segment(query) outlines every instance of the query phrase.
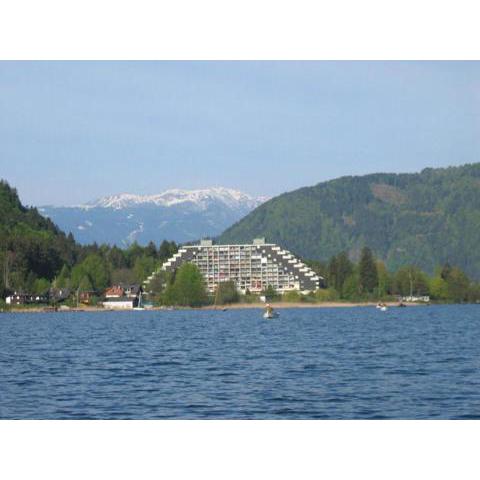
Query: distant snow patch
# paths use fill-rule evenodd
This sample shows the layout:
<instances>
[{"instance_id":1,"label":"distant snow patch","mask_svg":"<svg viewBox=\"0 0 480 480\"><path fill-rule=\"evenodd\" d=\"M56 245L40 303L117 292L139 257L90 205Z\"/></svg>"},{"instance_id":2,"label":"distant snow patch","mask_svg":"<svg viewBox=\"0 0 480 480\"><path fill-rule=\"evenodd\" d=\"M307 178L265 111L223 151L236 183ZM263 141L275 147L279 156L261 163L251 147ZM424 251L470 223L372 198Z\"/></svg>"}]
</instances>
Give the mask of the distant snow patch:
<instances>
[{"instance_id":1,"label":"distant snow patch","mask_svg":"<svg viewBox=\"0 0 480 480\"><path fill-rule=\"evenodd\" d=\"M171 189L158 194L150 195L138 195L125 193L104 197L80 207L85 209L98 208L108 208L118 210L126 208L149 204L164 207L169 207L180 204L190 203L200 208L204 209L214 202L219 202L231 208L245 207L252 209L268 199L265 197L254 197L237 190L221 187L215 187L203 189L193 190Z\"/></svg>"}]
</instances>

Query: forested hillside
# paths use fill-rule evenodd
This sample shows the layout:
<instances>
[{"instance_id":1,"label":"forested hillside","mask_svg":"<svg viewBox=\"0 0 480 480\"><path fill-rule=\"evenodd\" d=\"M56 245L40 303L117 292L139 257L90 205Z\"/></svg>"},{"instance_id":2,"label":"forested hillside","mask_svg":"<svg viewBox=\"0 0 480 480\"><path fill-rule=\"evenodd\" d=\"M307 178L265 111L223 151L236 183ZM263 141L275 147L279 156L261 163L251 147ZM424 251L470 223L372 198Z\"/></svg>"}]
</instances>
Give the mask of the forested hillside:
<instances>
[{"instance_id":1,"label":"forested hillside","mask_svg":"<svg viewBox=\"0 0 480 480\"><path fill-rule=\"evenodd\" d=\"M35 208L27 208L22 206L15 189L11 188L6 182L0 180L0 265L2 274L0 280L0 293L3 294L6 289L22 286L29 282L33 283L40 278L51 280L63 264L73 264L76 259L77 251L75 242L72 236L67 236L62 232L49 220L41 216Z\"/></svg>"},{"instance_id":2,"label":"forested hillside","mask_svg":"<svg viewBox=\"0 0 480 480\"><path fill-rule=\"evenodd\" d=\"M406 236L419 239L417 248L411 250L418 256L409 261L407 255L394 257L399 263L398 268L389 269L367 248L362 248L357 263L352 262L347 253L342 251L341 229L323 213L326 226L317 239L312 236L312 245L321 250L312 250L308 262L324 279L324 289L304 298L294 291L285 297L286 301L324 301L341 299L351 301L364 301L410 295L430 295L434 301L476 302L480 301L480 285L471 281L457 266L455 258L463 258L468 271L470 258L478 260L478 248L472 243L479 233L478 218L472 214L473 193L479 180L478 176L472 175L457 179L458 184L449 191L444 178L437 180L437 190L443 193L444 203L435 200L432 187L427 188L417 183L414 189L412 181L401 184L405 176L371 176L360 179L341 179L327 184L328 192L324 194L323 208L338 209L342 219L350 215L345 223L355 232L361 228L366 229L365 223L380 225L380 220L370 212L376 209L383 211L383 225L393 231L395 226L389 223L388 213L399 223L405 226L409 217L405 212L408 201L407 193L423 198L424 206L417 210L421 219L430 217L422 214L429 208L449 219L443 226L438 219L437 245L441 244L440 230L453 229L463 221L468 239L459 232L456 237L461 255L465 247L465 257L450 255L447 262L432 260L439 265L433 276L428 276L417 267L426 259L419 258L429 245L421 242L420 227L412 220L414 227L404 228ZM15 189L0 181L0 311L4 306L1 299L13 291L22 291L41 295L52 289L66 288L73 292L94 292L93 303L109 285L141 283L167 259L178 250L175 242L163 241L158 247L152 242L143 247L135 243L123 250L115 246L93 244L84 246L77 244L71 235L67 236L49 220L41 217L35 209L22 206ZM203 289L201 279L189 266L183 273L166 278L159 276L150 285L153 300L164 304L199 305L212 300ZM275 240L284 245L291 240L295 245L304 246L309 217L315 209L304 208L314 194L303 188L300 199L296 198L299 215L288 209L293 202L280 203L275 209L267 204L267 218L271 210L280 225L285 225L285 232L295 231L290 237L283 237L283 230L279 230ZM222 285L226 290L219 289L214 301L239 301L234 285ZM388 235L370 235L366 232L356 246L368 239L388 238ZM324 256L326 246L334 252L328 262L315 260ZM374 200L367 200L369 195L364 182L366 178L375 179L368 187L373 194ZM387 205L382 210L377 202L380 194ZM344 206L342 210L331 198L341 198ZM248 235L257 236L263 233L270 237L268 231L253 231ZM400 207L396 213L389 209L392 201ZM337 243L328 235L337 228ZM264 292L274 298L276 294L270 287ZM394 186L385 183L385 178L394 179ZM464 208L454 207L458 201ZM424 220L423 228L431 225ZM357 250L350 249L353 258ZM348 239L354 244L355 236Z\"/></svg>"},{"instance_id":3,"label":"forested hillside","mask_svg":"<svg viewBox=\"0 0 480 480\"><path fill-rule=\"evenodd\" d=\"M51 286L64 287L86 291L100 291L112 283L140 283L177 250L177 245L173 242L163 241L159 248L151 242L144 248L135 243L127 249L94 244L84 246L77 244L71 234L67 236L49 220L40 215L36 209L23 207L15 190L4 181L0 182L0 298L13 291L24 291L39 294L46 292Z\"/></svg>"},{"instance_id":4,"label":"forested hillside","mask_svg":"<svg viewBox=\"0 0 480 480\"><path fill-rule=\"evenodd\" d=\"M254 237L265 236L268 241L275 242L305 258L324 261L341 251L347 251L353 260L358 260L361 248L367 244L391 271L408 264L415 265L431 273L438 266L447 262L460 267L474 278L480 279L480 163L440 169L426 169L416 174L375 174L358 177L344 177L284 194L269 200L223 233L218 240L223 243L250 242Z\"/></svg>"}]
</instances>

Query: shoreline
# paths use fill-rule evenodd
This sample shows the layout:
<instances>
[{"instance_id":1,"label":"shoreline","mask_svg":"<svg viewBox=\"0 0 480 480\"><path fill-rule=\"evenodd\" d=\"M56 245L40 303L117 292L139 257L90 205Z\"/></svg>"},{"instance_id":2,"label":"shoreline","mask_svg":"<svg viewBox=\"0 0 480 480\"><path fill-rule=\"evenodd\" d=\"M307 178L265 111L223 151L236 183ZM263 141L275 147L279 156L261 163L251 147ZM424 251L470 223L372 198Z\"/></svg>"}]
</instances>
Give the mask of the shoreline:
<instances>
[{"instance_id":1,"label":"shoreline","mask_svg":"<svg viewBox=\"0 0 480 480\"><path fill-rule=\"evenodd\" d=\"M273 308L278 310L291 308L296 309L329 308L375 307L378 302L348 302L336 301L334 302L308 303L300 302L271 302L270 304ZM47 308L49 307L16 308L0 312L1 313L73 313L106 312L131 312L135 310L131 309L106 309L102 307L92 307L87 306L79 308L61 309L55 311ZM265 309L265 303L234 303L236 304L218 305L208 305L200 307L191 307L181 306L173 307L173 310L212 311L251 309ZM163 307L159 306L142 310L145 311L171 311L169 307ZM412 307L425 306L428 304L420 303L406 303L404 307ZM388 307L393 307L398 308L398 302L382 302Z\"/></svg>"},{"instance_id":2,"label":"shoreline","mask_svg":"<svg viewBox=\"0 0 480 480\"><path fill-rule=\"evenodd\" d=\"M308 303L300 302L271 302L270 305L275 309L298 308L339 308L362 307L374 307L379 303L375 302L344 302L336 301L334 302ZM265 303L238 303L236 304L232 304L217 306L209 305L202 307L192 308L189 309L203 310L221 310L225 308L228 309L265 309ZM382 302L388 307L398 307L398 302ZM417 303L409 303L404 306L421 306L427 304ZM190 308L188 307L180 307L183 308Z\"/></svg>"}]
</instances>

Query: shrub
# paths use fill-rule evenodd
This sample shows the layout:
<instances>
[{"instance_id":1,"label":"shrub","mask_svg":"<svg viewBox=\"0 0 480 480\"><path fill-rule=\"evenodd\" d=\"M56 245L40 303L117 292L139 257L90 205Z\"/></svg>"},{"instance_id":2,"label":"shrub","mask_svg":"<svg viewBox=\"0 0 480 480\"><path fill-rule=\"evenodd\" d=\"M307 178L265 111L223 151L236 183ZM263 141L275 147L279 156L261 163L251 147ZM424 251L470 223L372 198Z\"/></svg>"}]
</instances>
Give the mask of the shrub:
<instances>
[{"instance_id":1,"label":"shrub","mask_svg":"<svg viewBox=\"0 0 480 480\"><path fill-rule=\"evenodd\" d=\"M203 278L197 266L191 263L185 263L177 270L173 284L169 285L165 294L165 299L166 303L173 305L196 307L207 304L209 300L205 287Z\"/></svg>"},{"instance_id":2,"label":"shrub","mask_svg":"<svg viewBox=\"0 0 480 480\"><path fill-rule=\"evenodd\" d=\"M235 303L239 301L239 294L236 287L235 283L232 281L225 281L227 282L222 282L218 285L217 290L215 296L215 304L219 304L219 305Z\"/></svg>"},{"instance_id":3,"label":"shrub","mask_svg":"<svg viewBox=\"0 0 480 480\"><path fill-rule=\"evenodd\" d=\"M289 291L284 294L282 298L283 301L293 303L299 302L303 299L302 298L301 294L297 291Z\"/></svg>"},{"instance_id":4,"label":"shrub","mask_svg":"<svg viewBox=\"0 0 480 480\"><path fill-rule=\"evenodd\" d=\"M325 289L320 289L315 292L315 296L316 300L320 302L324 302L335 301L339 299L339 295L337 291L333 288L329 288Z\"/></svg>"},{"instance_id":5,"label":"shrub","mask_svg":"<svg viewBox=\"0 0 480 480\"><path fill-rule=\"evenodd\" d=\"M1 299L0 300L0 311L8 311L10 308L10 306L6 304L5 300Z\"/></svg>"},{"instance_id":6,"label":"shrub","mask_svg":"<svg viewBox=\"0 0 480 480\"><path fill-rule=\"evenodd\" d=\"M260 300L259 296L251 293L246 293L241 299L242 302L247 303L256 303L260 302Z\"/></svg>"},{"instance_id":7,"label":"shrub","mask_svg":"<svg viewBox=\"0 0 480 480\"><path fill-rule=\"evenodd\" d=\"M272 285L268 285L268 287L262 291L261 295L265 296L266 300L269 301L274 301L279 299L279 295L275 289Z\"/></svg>"}]
</instances>

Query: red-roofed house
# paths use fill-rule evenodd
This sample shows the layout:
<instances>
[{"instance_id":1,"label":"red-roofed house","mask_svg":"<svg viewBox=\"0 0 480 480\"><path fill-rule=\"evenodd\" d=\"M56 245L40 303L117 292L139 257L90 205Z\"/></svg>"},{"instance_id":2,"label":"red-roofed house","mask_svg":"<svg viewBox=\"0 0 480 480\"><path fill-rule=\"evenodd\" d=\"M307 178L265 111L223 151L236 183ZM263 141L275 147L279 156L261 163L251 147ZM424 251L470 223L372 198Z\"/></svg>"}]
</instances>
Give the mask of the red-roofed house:
<instances>
[{"instance_id":1,"label":"red-roofed house","mask_svg":"<svg viewBox=\"0 0 480 480\"><path fill-rule=\"evenodd\" d=\"M120 286L116 285L111 287L106 290L105 295L106 298L118 298L122 297L126 294L125 293L124 289Z\"/></svg>"}]
</instances>

